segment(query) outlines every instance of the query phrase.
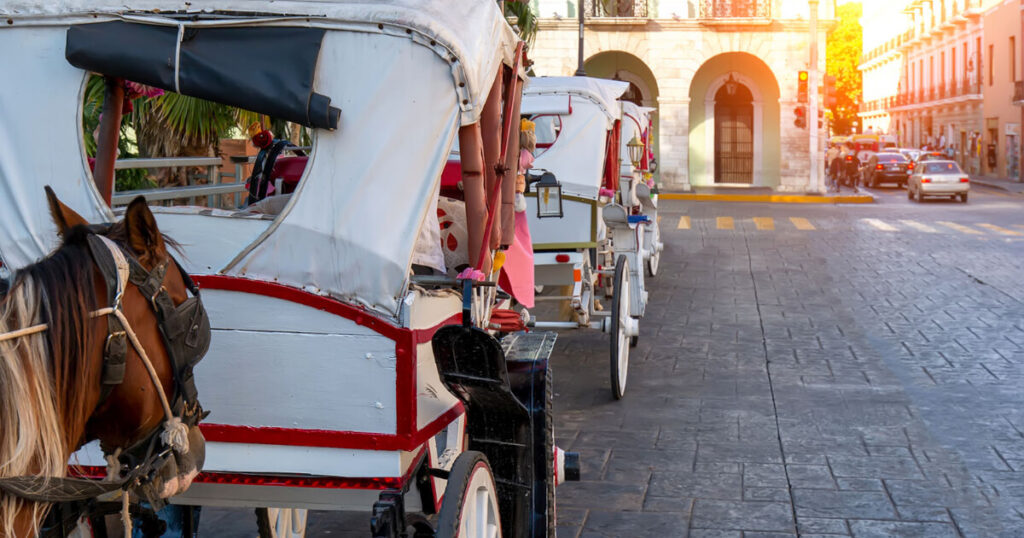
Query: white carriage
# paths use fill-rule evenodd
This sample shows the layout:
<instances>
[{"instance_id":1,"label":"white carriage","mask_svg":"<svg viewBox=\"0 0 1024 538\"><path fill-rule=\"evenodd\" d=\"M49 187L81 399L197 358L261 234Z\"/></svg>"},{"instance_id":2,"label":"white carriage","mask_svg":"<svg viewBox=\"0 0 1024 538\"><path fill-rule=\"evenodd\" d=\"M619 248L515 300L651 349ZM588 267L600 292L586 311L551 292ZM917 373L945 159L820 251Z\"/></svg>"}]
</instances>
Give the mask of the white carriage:
<instances>
[{"instance_id":1,"label":"white carriage","mask_svg":"<svg viewBox=\"0 0 1024 538\"><path fill-rule=\"evenodd\" d=\"M535 281L538 286L556 287L554 293L538 297L537 301L554 301L571 306L570 320L534 320L535 327L555 329L594 328L610 334L610 378L613 396L618 400L625 392L630 347L637 345L639 322L646 308L647 294L644 282L644 266L651 258L646 223L652 218L656 224L656 206L639 170L632 164L627 143L619 143L627 125L623 118L623 102L619 101L629 83L584 77L541 77L532 79L524 92L522 111L536 124L537 153L533 168L554 174L534 184L527 196L535 260ZM603 309L599 302L602 296L611 300ZM646 121L646 112L638 114L637 122Z\"/></svg>"},{"instance_id":2,"label":"white carriage","mask_svg":"<svg viewBox=\"0 0 1024 538\"><path fill-rule=\"evenodd\" d=\"M0 55L0 71L20 74L0 86L0 209L22 224L0 234L3 266L17 268L46 253L55 241L41 187L50 184L63 200L93 222L113 221L98 172L95 187L82 148L82 92L89 72L126 79L286 118L311 128L313 142L294 193L260 209L182 206L152 207L162 231L183 245L183 264L201 288L213 328L212 346L195 375L204 405L212 413L201 426L208 443L204 471L177 504L258 508L262 536L304 536L306 509L372 511L374 536L399 536L411 529L434 536L554 536L553 486L579 473L575 457L552 446L549 356L555 335L515 333L495 340L490 316L504 294L495 290L494 247L508 244L502 229L502 182L495 165L518 162L518 98L523 82L523 46L493 1L225 1L42 2L1 7L0 49L19 53ZM456 136L463 150L469 258L483 260L484 282L412 274L424 241L439 244L436 205L442 169ZM79 464L103 465L95 446L79 452ZM478 149L473 165L465 166L467 147ZM45 88L45 106L33 106L39 89Z\"/></svg>"}]
</instances>

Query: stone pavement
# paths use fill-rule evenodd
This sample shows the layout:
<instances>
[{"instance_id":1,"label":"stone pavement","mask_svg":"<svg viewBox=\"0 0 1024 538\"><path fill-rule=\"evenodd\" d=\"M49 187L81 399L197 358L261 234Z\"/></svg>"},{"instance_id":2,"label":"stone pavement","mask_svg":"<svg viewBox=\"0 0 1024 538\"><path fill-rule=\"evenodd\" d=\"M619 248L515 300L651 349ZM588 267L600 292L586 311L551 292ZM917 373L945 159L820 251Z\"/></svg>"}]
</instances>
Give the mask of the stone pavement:
<instances>
[{"instance_id":1,"label":"stone pavement","mask_svg":"<svg viewBox=\"0 0 1024 538\"><path fill-rule=\"evenodd\" d=\"M976 239L918 232L885 233L862 225L838 208L815 233L796 230L717 229L698 213L722 204L663 204L663 224L693 214L692 229L662 228L666 248L659 277L649 281L651 300L632 359L626 399L611 401L608 377L607 338L593 331L563 333L555 356L556 423L559 445L582 453L584 481L559 487L559 536L657 537L892 536L1024 536L1024 291L1024 244L1011 239Z\"/></svg>"}]
</instances>

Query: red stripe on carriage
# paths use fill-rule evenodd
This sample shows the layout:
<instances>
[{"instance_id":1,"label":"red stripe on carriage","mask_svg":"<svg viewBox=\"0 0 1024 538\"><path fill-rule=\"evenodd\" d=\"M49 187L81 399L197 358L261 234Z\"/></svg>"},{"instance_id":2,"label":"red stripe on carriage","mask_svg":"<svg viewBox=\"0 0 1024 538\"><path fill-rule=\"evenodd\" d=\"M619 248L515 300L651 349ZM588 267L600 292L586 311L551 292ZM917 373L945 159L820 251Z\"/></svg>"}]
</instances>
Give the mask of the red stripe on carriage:
<instances>
[{"instance_id":1,"label":"red stripe on carriage","mask_svg":"<svg viewBox=\"0 0 1024 538\"><path fill-rule=\"evenodd\" d=\"M228 442L247 442L263 444L283 444L295 446L322 446L338 448L394 449L407 450L408 440L419 436L424 430L417 429L416 368L415 346L429 341L439 328L449 323L461 323L461 313L431 328L411 330L393 325L377 317L369 311L334 299L278 283L221 275L191 275L194 282L202 289L212 289L262 295L300 304L349 319L378 333L395 342L396 364L397 435L326 431L322 437L319 430L302 430L280 429L289 432L311 432L307 435L299 434L312 441L319 439L325 444L309 444L305 442L233 441L224 439ZM290 433L286 435L272 435L276 439L284 439L296 434ZM222 426L228 428L250 429L242 426ZM381 443L398 448L379 448ZM255 438L266 438L261 434ZM348 439L340 445L342 439Z\"/></svg>"},{"instance_id":2,"label":"red stripe on carriage","mask_svg":"<svg viewBox=\"0 0 1024 538\"><path fill-rule=\"evenodd\" d=\"M201 423L200 428L207 441L214 442L259 444L367 450L394 450L413 451L465 412L461 401L440 415L429 424L409 435L382 434L346 431L314 430L271 427L257 427Z\"/></svg>"}]
</instances>

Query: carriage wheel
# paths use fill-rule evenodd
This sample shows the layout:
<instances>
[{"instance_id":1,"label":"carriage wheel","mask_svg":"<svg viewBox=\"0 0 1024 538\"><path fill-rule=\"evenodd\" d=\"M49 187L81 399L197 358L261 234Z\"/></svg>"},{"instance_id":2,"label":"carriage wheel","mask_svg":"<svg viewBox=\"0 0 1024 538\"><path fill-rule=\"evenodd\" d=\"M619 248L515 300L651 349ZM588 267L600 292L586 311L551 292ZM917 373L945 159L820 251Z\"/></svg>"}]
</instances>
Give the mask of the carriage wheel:
<instances>
[{"instance_id":1,"label":"carriage wheel","mask_svg":"<svg viewBox=\"0 0 1024 538\"><path fill-rule=\"evenodd\" d=\"M550 364L545 370L545 408L544 412L545 438L544 449L546 453L546 471L548 475L546 493L546 507L547 537L556 537L556 499L555 492L556 484L553 474L555 461L555 438L553 422L553 391Z\"/></svg>"},{"instance_id":2,"label":"carriage wheel","mask_svg":"<svg viewBox=\"0 0 1024 538\"><path fill-rule=\"evenodd\" d=\"M661 251L655 248L654 248L660 241L660 231L659 226L655 221L654 226L654 230L651 243L652 252L646 263L647 272L648 276L653 277L657 275L660 262L660 257Z\"/></svg>"},{"instance_id":3,"label":"carriage wheel","mask_svg":"<svg viewBox=\"0 0 1024 538\"><path fill-rule=\"evenodd\" d=\"M308 511L304 509L290 508L257 508L255 512L257 517L258 533L259 538L305 538L306 532Z\"/></svg>"},{"instance_id":4,"label":"carriage wheel","mask_svg":"<svg viewBox=\"0 0 1024 538\"><path fill-rule=\"evenodd\" d=\"M437 538L501 538L501 526L496 489L492 473L486 457L482 453L475 451L465 451L457 457L451 468L438 517Z\"/></svg>"},{"instance_id":5,"label":"carriage wheel","mask_svg":"<svg viewBox=\"0 0 1024 538\"><path fill-rule=\"evenodd\" d=\"M628 363L631 337L627 335L630 321L630 303L629 264L625 256L619 256L614 270L614 290L612 299L611 328L611 347L610 362L611 382L613 397L617 400L622 398L625 391L628 369Z\"/></svg>"}]
</instances>

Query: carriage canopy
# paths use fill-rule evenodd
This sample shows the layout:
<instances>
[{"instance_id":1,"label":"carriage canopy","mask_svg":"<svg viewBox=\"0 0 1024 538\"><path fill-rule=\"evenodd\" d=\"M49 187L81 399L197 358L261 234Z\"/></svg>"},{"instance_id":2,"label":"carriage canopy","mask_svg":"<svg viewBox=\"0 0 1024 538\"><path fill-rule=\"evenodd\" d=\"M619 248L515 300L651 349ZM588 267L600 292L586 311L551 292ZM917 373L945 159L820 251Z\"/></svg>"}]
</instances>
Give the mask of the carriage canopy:
<instances>
[{"instance_id":1,"label":"carriage canopy","mask_svg":"<svg viewBox=\"0 0 1024 538\"><path fill-rule=\"evenodd\" d=\"M602 183L608 134L622 115L622 107L618 99L629 88L626 82L584 77L539 77L531 79L523 94L522 113L537 117L538 154L533 166L553 172L561 183L565 193L596 200Z\"/></svg>"},{"instance_id":2,"label":"carriage canopy","mask_svg":"<svg viewBox=\"0 0 1024 538\"><path fill-rule=\"evenodd\" d=\"M41 186L49 184L67 204L94 222L114 218L95 190L82 147L82 93L88 72L70 63L120 77L116 50L101 50L98 39L81 40L106 28L165 36L159 51L147 57L137 49L126 50L124 63L146 63L167 53L180 54L190 36L242 29L252 42L285 31L319 40L319 48L305 72L275 71L273 58L217 58L197 64L180 57L160 84L174 82L183 93L190 84L212 99L240 80L230 76L242 64L269 76L245 82L264 94L261 101L247 104L258 112L306 114L317 118L298 122L315 127L312 152L295 195L274 218L187 208L155 208L161 228L185 245L187 270L195 274L223 274L279 282L397 315L406 286L415 238L437 189L441 171L458 127L477 122L499 66L511 64L518 38L490 0L416 1L412 0L305 2L204 1L172 2L16 1L0 5L0 15L11 21L0 28L0 49L20 52L0 55L0 72L20 73L0 86L0 250L8 267L19 268L46 254L57 242ZM310 85L280 93L285 103L272 103L274 76ZM223 47L224 54L241 54L245 47ZM261 110L269 106L290 107L290 113ZM310 97L309 102L294 107L295 95Z\"/></svg>"}]
</instances>

